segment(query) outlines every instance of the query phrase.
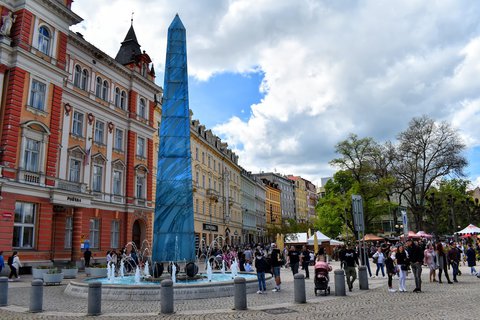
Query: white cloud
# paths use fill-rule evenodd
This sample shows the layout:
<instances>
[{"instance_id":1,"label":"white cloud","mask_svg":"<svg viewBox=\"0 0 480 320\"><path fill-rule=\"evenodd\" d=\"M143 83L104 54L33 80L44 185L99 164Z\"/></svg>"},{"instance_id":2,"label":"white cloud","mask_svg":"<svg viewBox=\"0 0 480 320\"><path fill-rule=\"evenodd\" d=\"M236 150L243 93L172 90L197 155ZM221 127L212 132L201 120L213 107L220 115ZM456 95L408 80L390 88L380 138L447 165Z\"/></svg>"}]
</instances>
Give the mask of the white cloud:
<instances>
[{"instance_id":1,"label":"white cloud","mask_svg":"<svg viewBox=\"0 0 480 320\"><path fill-rule=\"evenodd\" d=\"M335 156L333 146L351 132L381 140L394 139L396 134L405 129L411 117L426 114L438 120L449 120L460 129L470 147L479 145L480 71L480 2L451 0L433 2L417 0L379 1L249 0L213 1L119 0L106 3L87 0L74 3L73 9L87 20L80 30L86 38L111 55L115 55L130 23L130 12L135 10L134 25L139 42L156 63L157 74L163 69L167 27L177 11L187 29L188 43L189 73L204 81L213 74L229 71L244 73L259 71L265 73L261 89L265 94L264 100L251 106L251 117L245 121L235 117L215 127L214 131L223 135L231 147L237 146L241 164L251 171L262 169L303 175L315 182L322 176L331 175L332 169L326 163Z\"/></svg>"}]
</instances>

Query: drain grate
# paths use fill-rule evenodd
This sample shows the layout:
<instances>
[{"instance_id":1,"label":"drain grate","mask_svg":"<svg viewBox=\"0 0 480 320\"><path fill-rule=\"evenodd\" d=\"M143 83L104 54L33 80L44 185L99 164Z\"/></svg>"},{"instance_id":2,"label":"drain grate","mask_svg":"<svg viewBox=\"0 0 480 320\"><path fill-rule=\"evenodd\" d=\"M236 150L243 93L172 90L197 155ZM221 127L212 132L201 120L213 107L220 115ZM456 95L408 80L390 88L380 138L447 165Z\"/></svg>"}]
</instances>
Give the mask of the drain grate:
<instances>
[{"instance_id":1,"label":"drain grate","mask_svg":"<svg viewBox=\"0 0 480 320\"><path fill-rule=\"evenodd\" d=\"M262 311L269 314L276 315L284 314L289 313L293 313L297 312L297 311L286 308L284 308L280 307L282 308L268 309L264 309L260 311Z\"/></svg>"}]
</instances>

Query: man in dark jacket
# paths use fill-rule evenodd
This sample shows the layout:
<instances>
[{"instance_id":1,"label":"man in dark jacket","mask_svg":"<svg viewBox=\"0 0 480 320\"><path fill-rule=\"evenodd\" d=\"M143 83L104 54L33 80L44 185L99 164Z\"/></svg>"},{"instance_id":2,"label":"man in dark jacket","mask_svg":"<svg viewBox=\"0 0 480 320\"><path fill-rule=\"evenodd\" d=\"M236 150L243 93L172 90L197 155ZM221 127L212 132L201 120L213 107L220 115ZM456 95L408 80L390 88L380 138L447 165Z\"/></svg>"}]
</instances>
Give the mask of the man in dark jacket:
<instances>
[{"instance_id":1,"label":"man in dark jacket","mask_svg":"<svg viewBox=\"0 0 480 320\"><path fill-rule=\"evenodd\" d=\"M356 269L356 265L359 265L358 256L356 252L352 249L350 245L347 245L346 249L343 256L345 269L345 273L347 284L350 292L353 288L353 284L357 277Z\"/></svg>"},{"instance_id":2,"label":"man in dark jacket","mask_svg":"<svg viewBox=\"0 0 480 320\"><path fill-rule=\"evenodd\" d=\"M457 277L459 269L460 255L460 253L456 246L456 242L452 242L451 244L451 248L448 252L447 254L447 258L449 263L452 267L453 279L454 282L458 282Z\"/></svg>"},{"instance_id":3,"label":"man in dark jacket","mask_svg":"<svg viewBox=\"0 0 480 320\"><path fill-rule=\"evenodd\" d=\"M421 247L419 247L417 243L414 243L410 238L407 242L407 250L408 256L415 279L415 284L416 286L413 292L421 292L421 278L422 268L424 257L424 252Z\"/></svg>"}]
</instances>

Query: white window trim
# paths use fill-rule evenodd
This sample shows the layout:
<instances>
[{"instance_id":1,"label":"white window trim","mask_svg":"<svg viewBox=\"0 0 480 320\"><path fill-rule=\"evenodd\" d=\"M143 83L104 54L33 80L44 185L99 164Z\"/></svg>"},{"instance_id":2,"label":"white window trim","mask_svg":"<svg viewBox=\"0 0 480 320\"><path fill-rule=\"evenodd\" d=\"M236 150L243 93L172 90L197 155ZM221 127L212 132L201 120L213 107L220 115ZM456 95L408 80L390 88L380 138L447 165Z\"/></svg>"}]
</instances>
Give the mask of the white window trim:
<instances>
[{"instance_id":1,"label":"white window trim","mask_svg":"<svg viewBox=\"0 0 480 320\"><path fill-rule=\"evenodd\" d=\"M81 112L74 110L72 115L72 119L71 132L74 136L83 138L85 137L84 133L85 129L85 114ZM80 136L78 133L74 132L74 126L75 118L75 114L80 114L83 116L82 119L82 126Z\"/></svg>"},{"instance_id":2,"label":"white window trim","mask_svg":"<svg viewBox=\"0 0 480 320\"><path fill-rule=\"evenodd\" d=\"M103 193L105 189L105 182L104 184L105 176L105 165L97 163L94 163L92 166L91 181L91 190L96 193ZM93 169L97 166L100 167L102 172L100 184L100 190L94 190L94 176L95 170Z\"/></svg>"},{"instance_id":3,"label":"white window trim","mask_svg":"<svg viewBox=\"0 0 480 320\"><path fill-rule=\"evenodd\" d=\"M137 157L146 158L146 149L147 139L143 137L137 136L136 151L136 155ZM143 141L143 147L140 154L139 150L140 151L138 147L139 147L139 140L142 139Z\"/></svg>"},{"instance_id":4,"label":"white window trim","mask_svg":"<svg viewBox=\"0 0 480 320\"><path fill-rule=\"evenodd\" d=\"M83 165L83 159L77 158L79 157L69 156L68 160L68 164L67 177L68 181L74 183L82 183L83 177L83 170L84 172ZM76 160L80 162L80 166L79 179L78 181L74 181L70 180L70 174L71 164L71 160Z\"/></svg>"},{"instance_id":5,"label":"white window trim","mask_svg":"<svg viewBox=\"0 0 480 320\"><path fill-rule=\"evenodd\" d=\"M113 196L124 196L124 170L116 168L112 168L112 192ZM120 177L120 193L116 194L114 192L115 178L115 174L114 176L115 171L120 172L121 176Z\"/></svg>"},{"instance_id":6,"label":"white window trim","mask_svg":"<svg viewBox=\"0 0 480 320\"><path fill-rule=\"evenodd\" d=\"M138 98L137 105L137 114L140 119L145 120L149 120L149 104L147 99L139 96ZM140 103L142 99L145 103L145 115L143 116L141 116L139 111L140 109Z\"/></svg>"},{"instance_id":7,"label":"white window trim","mask_svg":"<svg viewBox=\"0 0 480 320\"><path fill-rule=\"evenodd\" d=\"M49 82L39 77L33 76L31 76L28 92L27 106L28 110L29 110L35 113L39 113L43 115L47 115L47 101L50 84ZM39 109L32 106L31 104L32 92L33 81L39 82L45 85L45 89L43 105L43 109Z\"/></svg>"}]
</instances>

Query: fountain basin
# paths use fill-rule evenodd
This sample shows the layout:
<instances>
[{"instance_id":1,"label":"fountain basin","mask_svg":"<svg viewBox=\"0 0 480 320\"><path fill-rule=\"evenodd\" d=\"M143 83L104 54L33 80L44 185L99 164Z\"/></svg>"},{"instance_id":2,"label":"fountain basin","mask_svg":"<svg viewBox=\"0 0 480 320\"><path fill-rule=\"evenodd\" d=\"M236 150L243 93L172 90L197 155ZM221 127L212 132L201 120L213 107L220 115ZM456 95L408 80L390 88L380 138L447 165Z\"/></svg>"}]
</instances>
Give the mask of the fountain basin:
<instances>
[{"instance_id":1,"label":"fountain basin","mask_svg":"<svg viewBox=\"0 0 480 320\"><path fill-rule=\"evenodd\" d=\"M146 282L134 283L134 280L130 280L131 277L125 277L128 283L122 284L111 284L107 278L89 278L82 281L71 281L65 290L65 294L76 297L88 298L88 286L89 282L98 281L102 282L102 299L107 300L118 300L122 301L129 300L135 301L156 300L161 300L161 287L159 283L155 282ZM222 297L234 295L234 282L229 272L224 275L220 273L214 273L212 282L209 282L205 279L193 281L179 282L175 283L173 287L174 295L174 300L187 300ZM255 273L242 273L237 276L246 278L246 289L247 293L255 293L258 289L258 281ZM273 288L274 284L274 279L271 274L267 274L266 277L267 288ZM219 276L220 280L215 279Z\"/></svg>"}]
</instances>

